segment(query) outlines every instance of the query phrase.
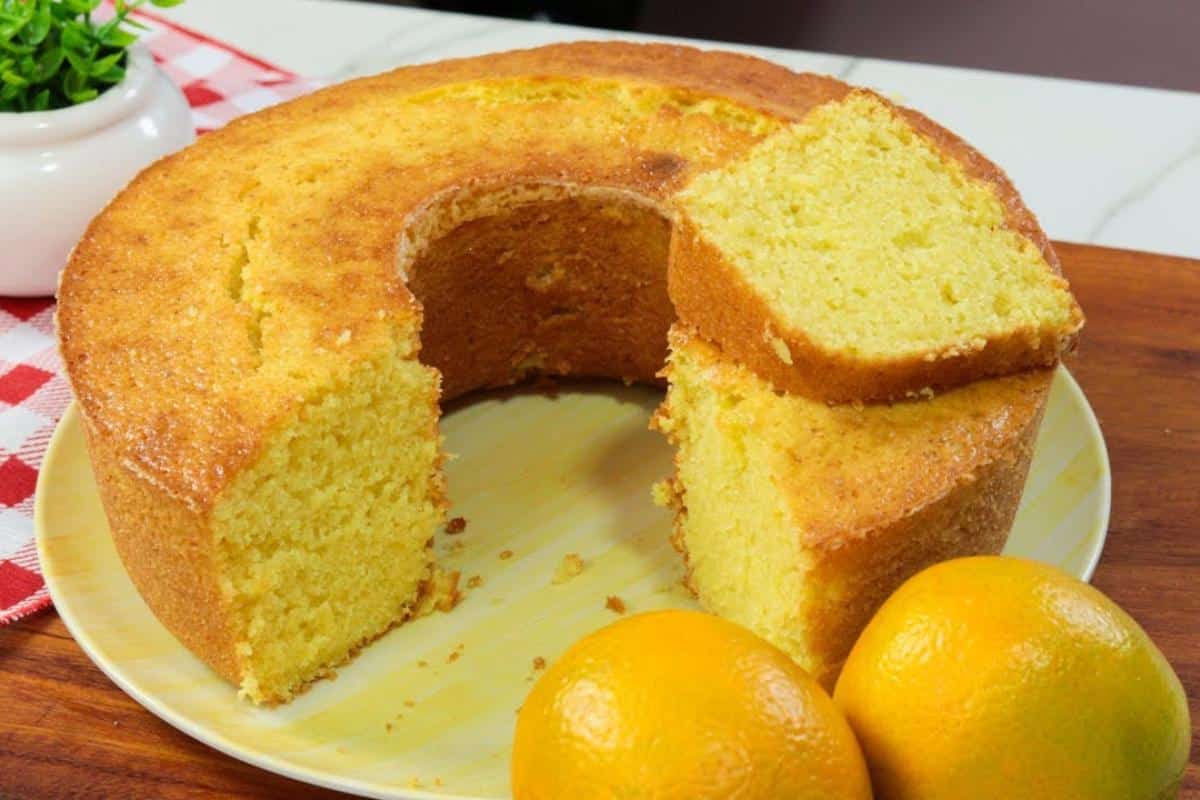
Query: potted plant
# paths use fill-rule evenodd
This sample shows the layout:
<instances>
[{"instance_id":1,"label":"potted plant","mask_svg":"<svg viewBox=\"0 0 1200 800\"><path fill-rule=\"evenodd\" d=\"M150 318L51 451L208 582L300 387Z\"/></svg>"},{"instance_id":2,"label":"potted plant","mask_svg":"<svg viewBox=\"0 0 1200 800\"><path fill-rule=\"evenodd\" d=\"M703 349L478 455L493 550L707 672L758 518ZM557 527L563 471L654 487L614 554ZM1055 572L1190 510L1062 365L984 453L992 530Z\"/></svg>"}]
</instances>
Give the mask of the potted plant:
<instances>
[{"instance_id":1,"label":"potted plant","mask_svg":"<svg viewBox=\"0 0 1200 800\"><path fill-rule=\"evenodd\" d=\"M0 0L0 219L0 295L32 296L53 294L59 272L91 219L124 184L147 164L190 143L195 135L188 106L180 90L160 71L131 28L142 27L127 15L147 0L116 0L111 18L100 20L93 15L102 0ZM174 6L183 0L148 0L157 7Z\"/></svg>"}]
</instances>

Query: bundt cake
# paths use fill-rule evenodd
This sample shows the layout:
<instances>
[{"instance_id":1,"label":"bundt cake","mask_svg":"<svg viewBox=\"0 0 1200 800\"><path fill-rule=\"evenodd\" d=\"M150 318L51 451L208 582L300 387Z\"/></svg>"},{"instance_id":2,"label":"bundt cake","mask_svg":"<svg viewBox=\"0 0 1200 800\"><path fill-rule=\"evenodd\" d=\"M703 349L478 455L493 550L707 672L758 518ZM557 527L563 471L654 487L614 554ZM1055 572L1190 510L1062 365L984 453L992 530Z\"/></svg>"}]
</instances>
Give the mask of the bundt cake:
<instances>
[{"instance_id":1,"label":"bundt cake","mask_svg":"<svg viewBox=\"0 0 1200 800\"><path fill-rule=\"evenodd\" d=\"M435 580L429 543L447 505L438 432L439 401L541 374L657 380L672 323L683 325L668 376L677 383L660 422L680 444L679 473L672 485L693 585L704 603L763 632L816 670L838 662L867 611L911 569L944 555L995 550L1013 513L1044 389L1043 372L974 383L979 378L1053 364L1082 322L1044 236L1002 173L949 133L869 92L739 55L660 45L579 43L413 67L340 85L236 121L141 173L92 223L62 274L58 313L60 342L116 548L140 593L166 627L253 702L282 702L412 613ZM826 409L823 401L890 399L946 388L944 397L889 407ZM734 392L767 423L739 435ZM722 479L715 471L735 468L741 440L754 472ZM711 379L731 392L722 398L698 385ZM724 507L732 529L712 519Z\"/></svg>"}]
</instances>

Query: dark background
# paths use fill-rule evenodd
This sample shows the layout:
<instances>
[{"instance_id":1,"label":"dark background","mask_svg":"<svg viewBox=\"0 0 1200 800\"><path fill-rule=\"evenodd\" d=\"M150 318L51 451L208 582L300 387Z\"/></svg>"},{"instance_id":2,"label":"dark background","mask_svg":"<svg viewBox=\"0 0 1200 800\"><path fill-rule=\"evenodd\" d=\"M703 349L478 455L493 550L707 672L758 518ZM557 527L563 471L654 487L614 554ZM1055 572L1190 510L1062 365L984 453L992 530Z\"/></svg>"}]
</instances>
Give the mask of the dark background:
<instances>
[{"instance_id":1,"label":"dark background","mask_svg":"<svg viewBox=\"0 0 1200 800\"><path fill-rule=\"evenodd\" d=\"M725 0L721 2L677 2L654 0L374 0L450 11L552 21L579 25L873 57L991 69L1195 91L1200 91L1200 0L792 0Z\"/></svg>"}]
</instances>

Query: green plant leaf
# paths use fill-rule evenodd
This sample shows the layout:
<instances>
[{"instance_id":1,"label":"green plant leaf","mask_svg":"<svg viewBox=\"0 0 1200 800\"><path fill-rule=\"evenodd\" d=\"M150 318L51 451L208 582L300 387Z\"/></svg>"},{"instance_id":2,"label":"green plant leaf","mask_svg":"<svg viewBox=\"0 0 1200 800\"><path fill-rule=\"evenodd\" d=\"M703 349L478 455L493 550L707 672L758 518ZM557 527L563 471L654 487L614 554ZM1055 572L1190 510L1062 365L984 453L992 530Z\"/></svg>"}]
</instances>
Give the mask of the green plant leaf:
<instances>
[{"instance_id":1,"label":"green plant leaf","mask_svg":"<svg viewBox=\"0 0 1200 800\"><path fill-rule=\"evenodd\" d=\"M40 83L45 82L58 73L65 58L65 51L60 47L54 47L42 52L38 59L33 72L33 81Z\"/></svg>"},{"instance_id":2,"label":"green plant leaf","mask_svg":"<svg viewBox=\"0 0 1200 800\"><path fill-rule=\"evenodd\" d=\"M98 90L88 86L84 75L76 71L72 71L67 74L63 84L64 94L75 104L86 102L98 96Z\"/></svg>"},{"instance_id":3,"label":"green plant leaf","mask_svg":"<svg viewBox=\"0 0 1200 800\"><path fill-rule=\"evenodd\" d=\"M125 78L126 70L121 66L114 66L102 74L94 76L94 79L103 83L114 84L118 83Z\"/></svg>"},{"instance_id":4,"label":"green plant leaf","mask_svg":"<svg viewBox=\"0 0 1200 800\"><path fill-rule=\"evenodd\" d=\"M137 36L119 28L114 28L103 36L102 42L105 46L124 49L130 45L137 41Z\"/></svg>"},{"instance_id":5,"label":"green plant leaf","mask_svg":"<svg viewBox=\"0 0 1200 800\"><path fill-rule=\"evenodd\" d=\"M100 58L93 62L90 67L89 74L92 77L98 77L110 71L114 66L118 66L125 57L125 51L122 50Z\"/></svg>"},{"instance_id":6,"label":"green plant leaf","mask_svg":"<svg viewBox=\"0 0 1200 800\"><path fill-rule=\"evenodd\" d=\"M49 4L38 4L37 10L23 32L23 37L26 44L35 45L41 44L49 33L53 21Z\"/></svg>"},{"instance_id":7,"label":"green plant leaf","mask_svg":"<svg viewBox=\"0 0 1200 800\"><path fill-rule=\"evenodd\" d=\"M146 28L129 14L145 4L165 8L179 5L182 0L111 0L116 12L103 22L93 20L92 15L102 0L0 0L0 111L50 110L89 101L126 77L127 49L138 40L136 30Z\"/></svg>"},{"instance_id":8,"label":"green plant leaf","mask_svg":"<svg viewBox=\"0 0 1200 800\"><path fill-rule=\"evenodd\" d=\"M62 28L61 40L64 47L69 51L84 52L93 46L87 26L76 21L67 21Z\"/></svg>"},{"instance_id":9,"label":"green plant leaf","mask_svg":"<svg viewBox=\"0 0 1200 800\"><path fill-rule=\"evenodd\" d=\"M121 22L125 25L144 31L151 30L148 26L133 18L126 18Z\"/></svg>"},{"instance_id":10,"label":"green plant leaf","mask_svg":"<svg viewBox=\"0 0 1200 800\"><path fill-rule=\"evenodd\" d=\"M84 15L88 14L96 9L100 4L101 0L58 0L73 10L75 14Z\"/></svg>"},{"instance_id":11,"label":"green plant leaf","mask_svg":"<svg viewBox=\"0 0 1200 800\"><path fill-rule=\"evenodd\" d=\"M77 73L85 77L90 74L92 64L91 59L76 52L67 49L64 54L71 67L73 72Z\"/></svg>"},{"instance_id":12,"label":"green plant leaf","mask_svg":"<svg viewBox=\"0 0 1200 800\"><path fill-rule=\"evenodd\" d=\"M76 11L61 3L51 3L51 12L55 19L61 21L72 20L79 16L79 12Z\"/></svg>"},{"instance_id":13,"label":"green plant leaf","mask_svg":"<svg viewBox=\"0 0 1200 800\"><path fill-rule=\"evenodd\" d=\"M122 21L122 16L119 14L103 24L94 29L94 40L102 42L113 30L117 30Z\"/></svg>"},{"instance_id":14,"label":"green plant leaf","mask_svg":"<svg viewBox=\"0 0 1200 800\"><path fill-rule=\"evenodd\" d=\"M36 50L36 46L32 45L26 45L18 44L10 40L0 40L0 49L10 53L19 54L27 54L32 53Z\"/></svg>"},{"instance_id":15,"label":"green plant leaf","mask_svg":"<svg viewBox=\"0 0 1200 800\"><path fill-rule=\"evenodd\" d=\"M17 3L15 10L6 6L5 13L0 18L5 24L0 27L0 35L6 35L11 36L28 24L37 9L33 3Z\"/></svg>"},{"instance_id":16,"label":"green plant leaf","mask_svg":"<svg viewBox=\"0 0 1200 800\"><path fill-rule=\"evenodd\" d=\"M6 84L24 88L30 84L28 79L10 70L5 70L0 75L0 80Z\"/></svg>"}]
</instances>

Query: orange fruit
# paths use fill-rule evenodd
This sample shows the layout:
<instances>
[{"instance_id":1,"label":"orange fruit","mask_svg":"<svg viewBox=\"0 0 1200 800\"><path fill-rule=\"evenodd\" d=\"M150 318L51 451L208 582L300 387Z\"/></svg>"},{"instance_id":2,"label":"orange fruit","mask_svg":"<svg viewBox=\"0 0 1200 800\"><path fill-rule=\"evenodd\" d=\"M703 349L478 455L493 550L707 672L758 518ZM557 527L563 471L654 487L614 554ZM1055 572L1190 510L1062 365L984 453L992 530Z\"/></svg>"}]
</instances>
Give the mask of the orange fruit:
<instances>
[{"instance_id":1,"label":"orange fruit","mask_svg":"<svg viewBox=\"0 0 1200 800\"><path fill-rule=\"evenodd\" d=\"M1053 567L1022 559L992 556L960 559L933 566L904 583L884 604L856 642L836 684L834 697L857 735L869 765L875 792L882 800L1013 798L1028 800L1155 800L1174 796L1187 762L1191 735L1187 702L1181 684L1164 657L1134 620L1099 591Z\"/></svg>"},{"instance_id":2,"label":"orange fruit","mask_svg":"<svg viewBox=\"0 0 1200 800\"><path fill-rule=\"evenodd\" d=\"M687 611L663 611L630 616L576 642L537 682L519 712L513 748L511 775L514 800L588 800L592 798L679 800L787 800L871 798L867 772L854 736L826 693L787 655L744 628L711 615Z\"/></svg>"}]
</instances>

